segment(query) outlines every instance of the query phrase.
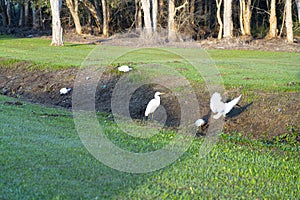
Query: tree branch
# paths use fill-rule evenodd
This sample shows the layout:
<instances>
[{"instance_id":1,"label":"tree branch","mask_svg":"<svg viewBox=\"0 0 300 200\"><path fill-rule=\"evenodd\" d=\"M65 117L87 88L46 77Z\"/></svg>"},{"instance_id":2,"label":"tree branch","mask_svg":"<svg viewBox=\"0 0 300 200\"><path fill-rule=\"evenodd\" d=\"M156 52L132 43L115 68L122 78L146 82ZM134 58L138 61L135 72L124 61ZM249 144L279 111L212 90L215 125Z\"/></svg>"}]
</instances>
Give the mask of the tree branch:
<instances>
[{"instance_id":1,"label":"tree branch","mask_svg":"<svg viewBox=\"0 0 300 200\"><path fill-rule=\"evenodd\" d=\"M187 3L188 5L188 0L186 0L182 5L175 8L175 13L179 10L185 7L186 5Z\"/></svg>"}]
</instances>

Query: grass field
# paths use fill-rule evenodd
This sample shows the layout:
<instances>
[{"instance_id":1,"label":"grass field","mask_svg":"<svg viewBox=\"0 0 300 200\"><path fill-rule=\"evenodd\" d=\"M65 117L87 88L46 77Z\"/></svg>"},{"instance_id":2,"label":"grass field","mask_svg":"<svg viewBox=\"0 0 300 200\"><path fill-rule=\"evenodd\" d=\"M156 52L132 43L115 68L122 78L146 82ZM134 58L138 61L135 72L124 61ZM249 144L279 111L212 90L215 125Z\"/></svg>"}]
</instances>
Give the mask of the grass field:
<instances>
[{"instance_id":1,"label":"grass field","mask_svg":"<svg viewBox=\"0 0 300 200\"><path fill-rule=\"evenodd\" d=\"M300 53L273 52L251 51L223 50L208 50L206 54L203 50L195 49L190 49L191 54L200 54L202 57L206 55L211 57L210 61L215 63L224 81L225 87L243 87L247 89L251 89L279 91L300 91L300 74L299 65ZM93 49L96 48L96 45L74 44L67 43L64 47L59 47L49 48L50 41L45 39L33 38L23 38L17 39L5 36L0 36L0 58L10 59L8 60L0 60L3 66L7 62L27 61L32 62L32 67L54 69L70 67L79 67ZM139 67L139 63L150 63L155 62L179 68L185 67L190 68L180 57L165 52L172 49L147 49L141 50L135 53L128 54L122 57L116 62L125 63L132 63L132 67ZM128 51L129 47L107 46L106 49L111 52L116 52ZM189 79L199 81L199 77L194 77L194 71L188 71L183 75ZM296 83L292 86L288 86L291 82Z\"/></svg>"},{"instance_id":2,"label":"grass field","mask_svg":"<svg viewBox=\"0 0 300 200\"><path fill-rule=\"evenodd\" d=\"M283 144L279 143L269 144L262 140L249 140L236 133L224 134L208 155L203 158L199 156L199 150L204 138L194 138L192 145L176 162L160 170L144 174L134 174L117 171L106 166L93 157L83 145L75 129L72 112L67 110L36 105L25 102L21 105L9 104L18 100L0 95L0 164L1 168L0 181L0 199L297 199L300 195L300 148L298 144ZM299 60L300 55L295 53L279 53L252 51L240 51L210 50L208 52L215 62L223 77L226 87L238 87L243 83L246 89L256 89L270 91L299 91ZM0 36L0 64L4 65L22 60L32 62L33 67L41 67L51 69L79 66L84 59L95 46L67 44L63 47L49 47L50 41L42 39L16 39L5 36ZM152 149L160 148L163 143L172 139L174 133L166 131L160 142L138 139L138 143L127 138L107 116L99 114L98 118L101 123L106 122L106 134L112 140L131 151L138 149L142 151L147 150L150 142ZM289 81L297 83L294 87L288 86ZM193 79L192 74L187 73L190 79ZM170 65L182 65L175 62Z\"/></svg>"},{"instance_id":3,"label":"grass field","mask_svg":"<svg viewBox=\"0 0 300 200\"><path fill-rule=\"evenodd\" d=\"M268 198L273 198L289 199L300 195L300 177L298 176L300 168L299 157L299 148L291 148L287 151L276 145L270 146L260 142L246 142L237 136L224 135L206 158L199 157L198 152L202 142L202 138L195 138L190 148L181 158L171 165L161 170L145 174L133 174L117 171L106 166L92 157L82 144L78 136L73 123L72 115L70 111L44 107L27 103L19 106L2 104L15 100L0 95L0 119L1 123L0 136L1 154L0 159L1 167L0 198L5 199L100 199L106 198L113 199L150 199L157 198L161 199L202 198L257 198L261 199ZM109 123L107 129L109 134L122 134L114 125ZM127 141L126 137L117 137L116 140L126 146ZM129 150L135 150L134 146L128 146ZM138 143L141 147L148 143Z\"/></svg>"}]
</instances>

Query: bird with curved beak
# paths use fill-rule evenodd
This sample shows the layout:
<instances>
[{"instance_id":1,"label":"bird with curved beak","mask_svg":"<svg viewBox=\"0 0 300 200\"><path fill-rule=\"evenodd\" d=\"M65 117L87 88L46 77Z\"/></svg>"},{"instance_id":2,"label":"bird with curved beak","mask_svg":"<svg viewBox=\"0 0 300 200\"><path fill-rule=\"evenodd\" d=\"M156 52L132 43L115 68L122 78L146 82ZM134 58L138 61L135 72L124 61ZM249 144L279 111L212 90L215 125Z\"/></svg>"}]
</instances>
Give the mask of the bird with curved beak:
<instances>
[{"instance_id":1,"label":"bird with curved beak","mask_svg":"<svg viewBox=\"0 0 300 200\"><path fill-rule=\"evenodd\" d=\"M159 107L160 103L160 96L158 95L162 95L166 93L159 92L155 92L154 98L152 100L151 99L147 105L145 112L145 116L147 119L149 115L152 115L152 119L153 121L153 116L156 109Z\"/></svg>"}]
</instances>

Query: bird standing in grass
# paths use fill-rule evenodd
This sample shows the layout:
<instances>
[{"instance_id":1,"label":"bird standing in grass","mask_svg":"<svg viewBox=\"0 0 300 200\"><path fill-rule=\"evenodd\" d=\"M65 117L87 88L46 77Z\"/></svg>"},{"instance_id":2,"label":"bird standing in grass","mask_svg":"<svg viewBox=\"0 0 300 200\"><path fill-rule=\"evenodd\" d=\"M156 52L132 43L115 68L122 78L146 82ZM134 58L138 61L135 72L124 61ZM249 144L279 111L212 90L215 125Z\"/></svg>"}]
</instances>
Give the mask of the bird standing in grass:
<instances>
[{"instance_id":1,"label":"bird standing in grass","mask_svg":"<svg viewBox=\"0 0 300 200\"><path fill-rule=\"evenodd\" d=\"M118 67L118 71L123 72L128 72L132 70L134 68L130 68L132 67L125 65L121 65L123 66Z\"/></svg>"},{"instance_id":2,"label":"bird standing in grass","mask_svg":"<svg viewBox=\"0 0 300 200\"><path fill-rule=\"evenodd\" d=\"M241 98L242 95L241 95L238 97L229 102L225 103L221 101L222 99L220 93L216 92L212 95L210 102L210 107L213 113L218 113L213 116L214 119L218 119L223 115L225 118L225 115L231 111L234 106L238 103Z\"/></svg>"},{"instance_id":3,"label":"bird standing in grass","mask_svg":"<svg viewBox=\"0 0 300 200\"><path fill-rule=\"evenodd\" d=\"M160 97L159 95L165 94L161 92L156 92L154 96L154 99L150 100L146 108L145 113L145 117L149 117L147 116L152 115L152 119L153 119L153 115L156 109L159 107L160 103Z\"/></svg>"}]
</instances>

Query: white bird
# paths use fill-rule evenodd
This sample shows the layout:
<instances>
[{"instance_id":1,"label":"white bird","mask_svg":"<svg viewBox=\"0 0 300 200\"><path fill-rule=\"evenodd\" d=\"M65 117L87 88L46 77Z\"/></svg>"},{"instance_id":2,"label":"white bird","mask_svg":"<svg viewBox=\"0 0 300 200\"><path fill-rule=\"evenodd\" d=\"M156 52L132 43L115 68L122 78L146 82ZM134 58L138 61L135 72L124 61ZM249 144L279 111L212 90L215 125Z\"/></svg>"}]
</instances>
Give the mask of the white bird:
<instances>
[{"instance_id":1,"label":"white bird","mask_svg":"<svg viewBox=\"0 0 300 200\"><path fill-rule=\"evenodd\" d=\"M194 124L195 124L196 127L201 127L206 123L204 119L201 118L201 119L196 120Z\"/></svg>"},{"instance_id":2,"label":"white bird","mask_svg":"<svg viewBox=\"0 0 300 200\"><path fill-rule=\"evenodd\" d=\"M221 101L222 99L220 93L216 92L212 95L210 102L210 107L213 113L218 113L213 116L214 119L218 119L223 115L225 118L225 115L231 111L234 106L238 103L242 95L241 95L238 97L229 102L225 103Z\"/></svg>"},{"instance_id":3,"label":"white bird","mask_svg":"<svg viewBox=\"0 0 300 200\"><path fill-rule=\"evenodd\" d=\"M67 87L66 88L62 88L60 89L60 93L61 95L65 95L69 93L72 89Z\"/></svg>"},{"instance_id":4,"label":"white bird","mask_svg":"<svg viewBox=\"0 0 300 200\"><path fill-rule=\"evenodd\" d=\"M150 113L151 115L152 113L152 120L153 118L153 114L158 107L159 107L160 103L160 96L158 96L163 94L165 93L157 92L156 92L154 96L154 99L150 100L146 108L145 112L145 116L148 117Z\"/></svg>"},{"instance_id":5,"label":"white bird","mask_svg":"<svg viewBox=\"0 0 300 200\"><path fill-rule=\"evenodd\" d=\"M123 72L128 72L132 70L134 68L130 68L132 67L125 65L121 65L123 66L118 67L118 71Z\"/></svg>"}]
</instances>

